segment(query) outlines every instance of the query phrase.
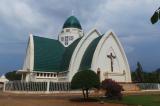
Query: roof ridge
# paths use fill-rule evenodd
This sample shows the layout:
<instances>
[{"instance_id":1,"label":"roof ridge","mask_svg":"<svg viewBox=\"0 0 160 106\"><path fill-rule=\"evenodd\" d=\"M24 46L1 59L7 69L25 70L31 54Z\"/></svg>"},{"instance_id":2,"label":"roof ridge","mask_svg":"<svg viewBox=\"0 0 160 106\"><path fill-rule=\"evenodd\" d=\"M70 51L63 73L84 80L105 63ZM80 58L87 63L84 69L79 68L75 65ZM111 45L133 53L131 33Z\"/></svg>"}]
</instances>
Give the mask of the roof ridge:
<instances>
[{"instance_id":1,"label":"roof ridge","mask_svg":"<svg viewBox=\"0 0 160 106\"><path fill-rule=\"evenodd\" d=\"M58 40L50 38L39 36L33 35L33 37L37 37L47 39L54 40L58 41Z\"/></svg>"}]
</instances>

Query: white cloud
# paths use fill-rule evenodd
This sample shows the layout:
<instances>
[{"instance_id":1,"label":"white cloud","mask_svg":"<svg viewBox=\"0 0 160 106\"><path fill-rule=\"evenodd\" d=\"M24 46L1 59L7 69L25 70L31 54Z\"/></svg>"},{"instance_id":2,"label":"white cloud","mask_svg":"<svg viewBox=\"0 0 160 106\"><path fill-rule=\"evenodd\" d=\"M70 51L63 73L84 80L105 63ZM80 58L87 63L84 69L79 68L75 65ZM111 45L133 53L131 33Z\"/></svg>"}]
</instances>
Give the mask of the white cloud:
<instances>
[{"instance_id":1,"label":"white cloud","mask_svg":"<svg viewBox=\"0 0 160 106\"><path fill-rule=\"evenodd\" d=\"M8 22L8 24L13 25L16 27L24 26L27 27L36 27L39 25L37 24L42 24L46 22L45 19L45 17L40 14L36 11L31 6L25 2L23 1L25 0L2 0L0 4L0 13L2 17L3 15L3 19L7 21L5 22Z\"/></svg>"},{"instance_id":2,"label":"white cloud","mask_svg":"<svg viewBox=\"0 0 160 106\"><path fill-rule=\"evenodd\" d=\"M39 32L38 34L42 33L42 34L50 32L56 28L53 28L51 24L52 24L50 19L46 16L40 12L34 7L27 2L27 0L1 0L0 3L0 14L1 18L0 18L3 22L4 23L10 27L5 31L9 30L13 30L15 32L10 32L10 34L13 34L14 38L16 38L21 41L25 39L27 37L23 37L29 34L29 33L33 33L37 34L37 32ZM3 39L6 40L5 38L8 38L5 36L3 36ZM52 28L54 29L51 29Z\"/></svg>"}]
</instances>

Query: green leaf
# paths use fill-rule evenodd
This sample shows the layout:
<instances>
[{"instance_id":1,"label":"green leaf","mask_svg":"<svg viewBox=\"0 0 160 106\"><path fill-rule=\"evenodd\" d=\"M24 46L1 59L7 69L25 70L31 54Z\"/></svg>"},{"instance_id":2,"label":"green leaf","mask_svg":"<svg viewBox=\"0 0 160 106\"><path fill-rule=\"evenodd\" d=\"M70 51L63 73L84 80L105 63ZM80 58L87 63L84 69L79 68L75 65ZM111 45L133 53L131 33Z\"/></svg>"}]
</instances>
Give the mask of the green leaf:
<instances>
[{"instance_id":1,"label":"green leaf","mask_svg":"<svg viewBox=\"0 0 160 106\"><path fill-rule=\"evenodd\" d=\"M160 18L160 9L158 15L159 13L159 20Z\"/></svg>"},{"instance_id":2,"label":"green leaf","mask_svg":"<svg viewBox=\"0 0 160 106\"><path fill-rule=\"evenodd\" d=\"M156 11L151 18L151 23L154 24L158 21L158 18L160 14L159 15L157 11Z\"/></svg>"}]
</instances>

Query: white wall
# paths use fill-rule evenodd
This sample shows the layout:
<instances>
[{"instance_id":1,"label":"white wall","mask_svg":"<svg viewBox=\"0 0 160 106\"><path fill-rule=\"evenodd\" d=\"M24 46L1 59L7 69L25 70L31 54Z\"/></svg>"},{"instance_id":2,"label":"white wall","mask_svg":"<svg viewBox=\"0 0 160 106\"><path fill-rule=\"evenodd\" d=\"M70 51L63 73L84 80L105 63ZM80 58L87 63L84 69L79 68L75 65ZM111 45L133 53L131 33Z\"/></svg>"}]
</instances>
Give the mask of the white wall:
<instances>
[{"instance_id":1,"label":"white wall","mask_svg":"<svg viewBox=\"0 0 160 106\"><path fill-rule=\"evenodd\" d=\"M101 81L105 79L106 78L111 78L116 81L121 82L131 82L131 79L130 70L126 56L122 47L117 37L113 31L108 31L101 39L98 44L96 48L95 52L93 56L92 64L91 69L95 71L97 74L97 69L100 68L101 77ZM109 58L107 56L112 52L113 55L116 56L116 57L113 62L113 72L111 72L111 62Z\"/></svg>"},{"instance_id":2,"label":"white wall","mask_svg":"<svg viewBox=\"0 0 160 106\"><path fill-rule=\"evenodd\" d=\"M66 47L67 47L71 44L77 39L83 36L83 30L76 28L66 28L62 29L62 30L58 37L59 41ZM72 38L72 39L69 38L73 37ZM66 43L65 42L67 42L67 46ZM66 38L67 36L67 40ZM63 37L63 41L62 39Z\"/></svg>"},{"instance_id":3,"label":"white wall","mask_svg":"<svg viewBox=\"0 0 160 106\"><path fill-rule=\"evenodd\" d=\"M22 70L26 72L28 72L28 74L26 74L26 79L25 77L26 81L29 81L31 78L32 80L30 73L31 72L33 72L34 64L34 45L33 36L34 35L30 34L28 45L26 53L26 57L25 58L23 68Z\"/></svg>"}]
</instances>

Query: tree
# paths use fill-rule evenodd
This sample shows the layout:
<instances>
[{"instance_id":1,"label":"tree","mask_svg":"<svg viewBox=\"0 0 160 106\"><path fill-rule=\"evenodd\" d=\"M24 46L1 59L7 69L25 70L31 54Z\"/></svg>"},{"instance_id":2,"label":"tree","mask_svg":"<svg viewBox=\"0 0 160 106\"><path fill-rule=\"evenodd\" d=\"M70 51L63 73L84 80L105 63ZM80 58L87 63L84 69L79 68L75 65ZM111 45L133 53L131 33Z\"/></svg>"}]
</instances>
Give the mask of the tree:
<instances>
[{"instance_id":1,"label":"tree","mask_svg":"<svg viewBox=\"0 0 160 106\"><path fill-rule=\"evenodd\" d=\"M143 72L142 74L143 78L143 82L146 83L160 83L160 71L158 71L159 69L156 70L151 72ZM136 72L132 72L132 80L133 82L137 82L138 81L137 78L137 73Z\"/></svg>"},{"instance_id":2,"label":"tree","mask_svg":"<svg viewBox=\"0 0 160 106\"><path fill-rule=\"evenodd\" d=\"M105 95L107 98L112 99L116 99L121 100L122 99L122 95L121 91L123 91L123 87L120 85L115 81L111 79L104 79L106 80L102 81L102 88L106 90Z\"/></svg>"},{"instance_id":3,"label":"tree","mask_svg":"<svg viewBox=\"0 0 160 106\"><path fill-rule=\"evenodd\" d=\"M88 99L88 93L89 89L94 88L99 88L100 84L99 78L98 76L94 71L90 70L82 70L84 71L80 71L75 74L72 79L71 84L71 88L74 89L82 89L83 94L84 98L84 99Z\"/></svg>"},{"instance_id":4,"label":"tree","mask_svg":"<svg viewBox=\"0 0 160 106\"><path fill-rule=\"evenodd\" d=\"M7 72L5 75L6 78L11 81L16 80L21 80L21 75L17 74L16 75L16 71L11 71L13 72Z\"/></svg>"},{"instance_id":5,"label":"tree","mask_svg":"<svg viewBox=\"0 0 160 106\"><path fill-rule=\"evenodd\" d=\"M159 68L154 72L156 72L156 76L159 84L160 82L160 68Z\"/></svg>"},{"instance_id":6,"label":"tree","mask_svg":"<svg viewBox=\"0 0 160 106\"><path fill-rule=\"evenodd\" d=\"M151 20L151 23L154 24L160 19L160 6L154 13L150 20Z\"/></svg>"},{"instance_id":7,"label":"tree","mask_svg":"<svg viewBox=\"0 0 160 106\"><path fill-rule=\"evenodd\" d=\"M133 82L136 82L137 80L137 76L135 71L133 72L131 72L131 77Z\"/></svg>"},{"instance_id":8,"label":"tree","mask_svg":"<svg viewBox=\"0 0 160 106\"><path fill-rule=\"evenodd\" d=\"M140 63L141 62L137 62L136 75L136 80L139 82L143 82L144 81L143 78L143 69Z\"/></svg>"}]
</instances>

